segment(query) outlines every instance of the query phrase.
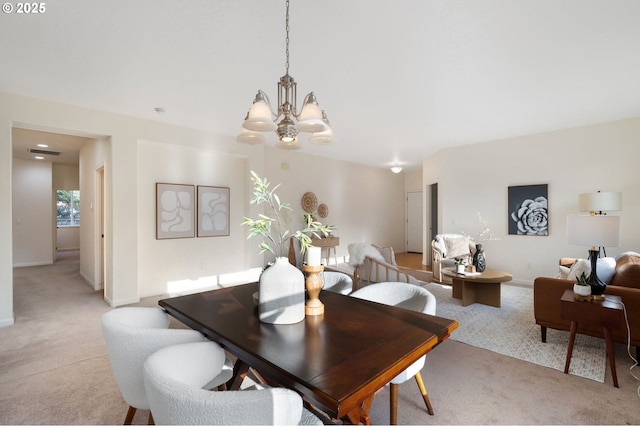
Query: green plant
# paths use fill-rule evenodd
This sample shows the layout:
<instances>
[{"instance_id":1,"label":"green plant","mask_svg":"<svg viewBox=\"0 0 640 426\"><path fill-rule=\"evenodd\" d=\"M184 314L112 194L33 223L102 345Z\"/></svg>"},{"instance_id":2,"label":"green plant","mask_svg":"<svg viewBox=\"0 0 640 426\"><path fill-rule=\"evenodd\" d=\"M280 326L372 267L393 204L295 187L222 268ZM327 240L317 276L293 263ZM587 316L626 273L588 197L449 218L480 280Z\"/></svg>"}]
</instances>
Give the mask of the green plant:
<instances>
[{"instance_id":1,"label":"green plant","mask_svg":"<svg viewBox=\"0 0 640 426\"><path fill-rule=\"evenodd\" d=\"M465 259L463 258L456 258L458 257L454 258L454 261L456 265L465 265L466 263Z\"/></svg>"},{"instance_id":2,"label":"green plant","mask_svg":"<svg viewBox=\"0 0 640 426\"><path fill-rule=\"evenodd\" d=\"M582 286L589 286L589 277L584 273L586 272L582 272L581 275L576 278L577 282L575 283Z\"/></svg>"},{"instance_id":3,"label":"green plant","mask_svg":"<svg viewBox=\"0 0 640 426\"><path fill-rule=\"evenodd\" d=\"M285 228L281 214L282 210L292 210L289 204L281 202L276 192L280 184L276 185L273 189L269 189L270 184L266 178L260 178L255 172L251 170L251 179L254 185L254 197L249 203L259 205L266 202L273 216L259 214L257 220L245 217L243 222L249 229L247 238L262 237L263 241L259 245L260 253L270 252L277 256L285 256L287 251L286 243L290 235L289 230ZM333 231L333 227L321 223L315 220L311 214L304 214L304 228L296 231L292 236L299 240L302 254L312 245L311 236L318 238L327 236Z\"/></svg>"}]
</instances>

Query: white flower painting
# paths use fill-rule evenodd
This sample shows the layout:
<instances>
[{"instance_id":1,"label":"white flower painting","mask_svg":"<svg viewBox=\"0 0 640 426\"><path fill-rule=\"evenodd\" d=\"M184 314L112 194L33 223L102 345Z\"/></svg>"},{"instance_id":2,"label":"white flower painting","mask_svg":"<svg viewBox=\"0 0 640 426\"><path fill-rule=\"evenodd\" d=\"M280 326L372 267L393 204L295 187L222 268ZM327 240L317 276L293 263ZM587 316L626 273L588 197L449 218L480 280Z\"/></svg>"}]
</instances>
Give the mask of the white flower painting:
<instances>
[{"instance_id":1,"label":"white flower painting","mask_svg":"<svg viewBox=\"0 0 640 426\"><path fill-rule=\"evenodd\" d=\"M549 231L548 224L548 202L547 198L548 184L543 184L539 185L513 186L508 187L509 219L509 235L522 235L547 236Z\"/></svg>"}]
</instances>

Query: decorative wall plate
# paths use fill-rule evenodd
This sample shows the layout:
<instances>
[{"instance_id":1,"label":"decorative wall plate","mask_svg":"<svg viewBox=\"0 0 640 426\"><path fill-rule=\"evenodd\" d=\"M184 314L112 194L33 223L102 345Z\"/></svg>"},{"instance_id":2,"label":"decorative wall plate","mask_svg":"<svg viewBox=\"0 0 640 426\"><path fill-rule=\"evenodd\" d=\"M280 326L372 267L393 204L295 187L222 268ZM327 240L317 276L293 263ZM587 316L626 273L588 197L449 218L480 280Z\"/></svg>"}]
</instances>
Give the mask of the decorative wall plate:
<instances>
[{"instance_id":1,"label":"decorative wall plate","mask_svg":"<svg viewBox=\"0 0 640 426\"><path fill-rule=\"evenodd\" d=\"M311 213L315 212L318 206L318 203L316 195L312 192L306 192L302 197L301 203L303 210L307 213Z\"/></svg>"},{"instance_id":2,"label":"decorative wall plate","mask_svg":"<svg viewBox=\"0 0 640 426\"><path fill-rule=\"evenodd\" d=\"M321 218L325 218L328 216L329 212L328 206L327 205L323 203L318 206L318 214Z\"/></svg>"}]
</instances>

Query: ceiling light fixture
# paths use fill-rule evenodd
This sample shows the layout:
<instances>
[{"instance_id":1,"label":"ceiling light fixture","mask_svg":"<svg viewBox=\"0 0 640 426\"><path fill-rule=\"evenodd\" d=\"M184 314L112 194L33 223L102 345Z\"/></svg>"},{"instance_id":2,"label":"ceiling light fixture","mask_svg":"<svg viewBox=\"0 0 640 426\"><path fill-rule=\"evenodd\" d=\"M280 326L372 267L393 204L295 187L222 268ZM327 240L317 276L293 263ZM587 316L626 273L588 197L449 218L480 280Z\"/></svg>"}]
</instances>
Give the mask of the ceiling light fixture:
<instances>
[{"instance_id":1,"label":"ceiling light fixture","mask_svg":"<svg viewBox=\"0 0 640 426\"><path fill-rule=\"evenodd\" d=\"M285 41L286 49L285 75L281 77L278 83L278 108L276 114L272 111L266 92L259 90L249 111L242 125L242 130L237 138L237 142L254 144L264 142L263 132L275 131L278 136L279 141L276 146L282 149L300 149L297 138L299 132L308 132L313 134L310 139L311 143L326 145L334 142L333 133L325 112L321 110L313 91L305 96L301 110L298 114L297 105L297 83L289 74L289 0L286 0L286 37Z\"/></svg>"},{"instance_id":2,"label":"ceiling light fixture","mask_svg":"<svg viewBox=\"0 0 640 426\"><path fill-rule=\"evenodd\" d=\"M401 173L402 169L403 168L396 163L394 163L393 168L392 166L390 170L395 174Z\"/></svg>"}]
</instances>

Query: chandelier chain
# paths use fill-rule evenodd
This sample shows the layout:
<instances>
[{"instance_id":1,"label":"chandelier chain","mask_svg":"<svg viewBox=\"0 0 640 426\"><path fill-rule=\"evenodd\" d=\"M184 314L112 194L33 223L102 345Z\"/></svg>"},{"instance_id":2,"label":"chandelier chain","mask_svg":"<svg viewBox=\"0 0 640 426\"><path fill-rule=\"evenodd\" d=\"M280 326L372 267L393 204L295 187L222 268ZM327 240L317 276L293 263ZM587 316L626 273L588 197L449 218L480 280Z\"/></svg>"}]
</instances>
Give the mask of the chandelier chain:
<instances>
[{"instance_id":1,"label":"chandelier chain","mask_svg":"<svg viewBox=\"0 0 640 426\"><path fill-rule=\"evenodd\" d=\"M289 75L289 33L290 29L289 24L289 0L287 0L286 3L286 40L285 38L286 44L286 72L285 74Z\"/></svg>"}]
</instances>

